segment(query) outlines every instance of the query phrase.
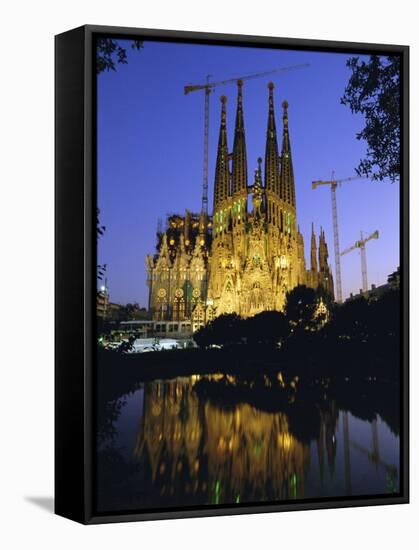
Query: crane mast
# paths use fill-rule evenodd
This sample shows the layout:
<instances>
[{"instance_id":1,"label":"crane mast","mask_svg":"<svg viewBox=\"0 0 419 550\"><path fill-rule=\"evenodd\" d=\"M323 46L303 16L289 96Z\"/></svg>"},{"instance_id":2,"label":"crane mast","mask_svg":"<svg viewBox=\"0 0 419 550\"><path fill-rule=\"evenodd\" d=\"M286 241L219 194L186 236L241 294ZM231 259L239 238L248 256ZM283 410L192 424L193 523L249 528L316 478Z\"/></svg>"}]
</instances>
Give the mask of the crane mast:
<instances>
[{"instance_id":1,"label":"crane mast","mask_svg":"<svg viewBox=\"0 0 419 550\"><path fill-rule=\"evenodd\" d=\"M312 188L313 190L322 185L330 185L331 191L332 219L333 225L334 247L335 265L336 287L336 299L338 303L342 303L342 283L341 272L340 255L341 257L339 242L339 234L338 217L337 206L336 191L338 184L364 178L361 176L354 176L337 180L334 178L334 173L333 171L331 180L316 180L312 182Z\"/></svg>"},{"instance_id":2,"label":"crane mast","mask_svg":"<svg viewBox=\"0 0 419 550\"><path fill-rule=\"evenodd\" d=\"M332 217L333 223L334 247L335 262L336 282L336 288L337 300L340 304L342 301L342 287L341 276L340 253L339 243L338 220L337 207L336 194L336 190L337 184L332 184L331 187Z\"/></svg>"},{"instance_id":3,"label":"crane mast","mask_svg":"<svg viewBox=\"0 0 419 550\"><path fill-rule=\"evenodd\" d=\"M210 97L211 89L208 85L205 89L204 102L204 140L203 163L203 181L202 204L201 211L205 214L205 221L208 214L208 154L209 146L208 148L209 132L209 115ZM207 75L207 84L209 81L211 75Z\"/></svg>"},{"instance_id":4,"label":"crane mast","mask_svg":"<svg viewBox=\"0 0 419 550\"><path fill-rule=\"evenodd\" d=\"M267 71L224 80L216 82L210 82L211 75L207 75L205 84L189 85L184 86L184 94L186 95L192 92L204 90L204 135L203 166L203 180L202 203L201 211L207 218L208 214L208 176L209 142L209 128L210 106L210 95L214 88L218 86L230 84L238 81L259 78L279 72L286 72L302 68L308 67L310 64L301 64L279 68Z\"/></svg>"},{"instance_id":5,"label":"crane mast","mask_svg":"<svg viewBox=\"0 0 419 550\"><path fill-rule=\"evenodd\" d=\"M360 246L361 268L362 280L362 284L363 292L367 292L368 290L368 285L367 268L366 253L365 244L364 242L363 246ZM362 242L363 235L361 231L361 240Z\"/></svg>"}]
</instances>

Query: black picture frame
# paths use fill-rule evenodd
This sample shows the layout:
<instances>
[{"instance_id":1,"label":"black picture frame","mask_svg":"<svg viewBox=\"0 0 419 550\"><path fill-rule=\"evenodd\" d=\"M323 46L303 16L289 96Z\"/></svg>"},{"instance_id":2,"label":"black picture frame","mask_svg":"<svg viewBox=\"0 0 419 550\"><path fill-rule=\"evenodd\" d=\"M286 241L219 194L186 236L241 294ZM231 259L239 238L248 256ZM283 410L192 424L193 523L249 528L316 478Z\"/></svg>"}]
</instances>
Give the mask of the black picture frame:
<instances>
[{"instance_id":1,"label":"black picture frame","mask_svg":"<svg viewBox=\"0 0 419 550\"><path fill-rule=\"evenodd\" d=\"M86 25L55 36L55 159L55 469L55 514L86 524L209 516L408 503L409 499L409 46L249 36L97 26ZM402 104L401 109L401 167L400 236L402 316L401 371L400 494L386 496L321 499L269 504L167 509L130 513L96 514L93 487L95 473L94 446L95 328L96 293L96 178L95 151L96 145L94 39L99 36L193 43L341 52L353 54L401 55Z\"/></svg>"}]
</instances>

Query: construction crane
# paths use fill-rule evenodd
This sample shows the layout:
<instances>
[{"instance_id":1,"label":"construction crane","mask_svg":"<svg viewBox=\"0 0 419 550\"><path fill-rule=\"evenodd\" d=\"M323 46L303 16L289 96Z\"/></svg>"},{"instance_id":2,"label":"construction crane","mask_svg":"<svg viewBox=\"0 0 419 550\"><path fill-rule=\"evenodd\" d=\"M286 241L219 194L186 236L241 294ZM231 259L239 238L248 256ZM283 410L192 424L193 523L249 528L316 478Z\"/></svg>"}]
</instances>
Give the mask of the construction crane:
<instances>
[{"instance_id":1,"label":"construction crane","mask_svg":"<svg viewBox=\"0 0 419 550\"><path fill-rule=\"evenodd\" d=\"M336 192L337 186L342 183L365 178L361 176L354 176L337 180L334 176L334 172L333 171L331 180L316 180L312 182L312 188L313 190L322 185L330 185L331 191L332 215L333 224L334 246L336 281L336 296L337 302L342 303L342 285L340 261L339 235L338 226L338 218L337 209Z\"/></svg>"},{"instance_id":2,"label":"construction crane","mask_svg":"<svg viewBox=\"0 0 419 550\"><path fill-rule=\"evenodd\" d=\"M366 249L365 247L366 243L373 239L379 239L379 233L377 229L370 235L367 238L363 239L363 235L362 231L360 240L355 242L352 246L344 250L341 254L342 256L356 249L360 249L361 261L362 280L363 292L368 292L367 264L366 259Z\"/></svg>"},{"instance_id":3,"label":"construction crane","mask_svg":"<svg viewBox=\"0 0 419 550\"><path fill-rule=\"evenodd\" d=\"M208 158L209 124L210 102L210 95L214 88L220 86L230 84L240 80L243 81L258 78L280 72L285 72L297 69L305 68L309 66L309 64L300 64L291 66L278 68L272 70L224 80L216 82L210 82L211 75L207 75L206 79L206 83L195 85L186 85L184 88L184 94L186 95L192 92L199 91L204 91L204 139L203 162L203 183L202 206L202 211L207 217L208 211Z\"/></svg>"}]
</instances>

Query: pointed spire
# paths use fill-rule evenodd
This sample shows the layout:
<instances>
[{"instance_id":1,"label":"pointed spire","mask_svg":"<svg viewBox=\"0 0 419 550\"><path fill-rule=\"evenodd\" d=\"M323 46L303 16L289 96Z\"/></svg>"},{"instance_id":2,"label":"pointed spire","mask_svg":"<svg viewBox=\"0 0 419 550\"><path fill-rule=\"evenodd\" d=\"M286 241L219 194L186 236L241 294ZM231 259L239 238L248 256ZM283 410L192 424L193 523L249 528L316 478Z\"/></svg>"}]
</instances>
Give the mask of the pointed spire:
<instances>
[{"instance_id":1,"label":"pointed spire","mask_svg":"<svg viewBox=\"0 0 419 550\"><path fill-rule=\"evenodd\" d=\"M227 140L226 119L226 105L227 99L225 96L221 96L221 120L219 136L217 157L216 164L214 190L214 211L222 201L227 198L229 194L229 185L230 181Z\"/></svg>"},{"instance_id":2,"label":"pointed spire","mask_svg":"<svg viewBox=\"0 0 419 550\"><path fill-rule=\"evenodd\" d=\"M304 241L302 233L301 234L299 223L297 226L297 238L298 242L303 243L304 243Z\"/></svg>"},{"instance_id":3,"label":"pointed spire","mask_svg":"<svg viewBox=\"0 0 419 550\"><path fill-rule=\"evenodd\" d=\"M253 194L252 198L253 210L254 219L258 219L262 217L263 207L263 197L264 191L262 186L262 182L261 175L262 170L261 168L262 160L260 157L257 159L258 167L255 171L254 175Z\"/></svg>"},{"instance_id":4,"label":"pointed spire","mask_svg":"<svg viewBox=\"0 0 419 550\"><path fill-rule=\"evenodd\" d=\"M318 256L319 270L322 271L322 267L324 263L324 255L323 238L323 234L322 227L320 227L319 244L318 252Z\"/></svg>"},{"instance_id":5,"label":"pointed spire","mask_svg":"<svg viewBox=\"0 0 419 550\"><path fill-rule=\"evenodd\" d=\"M326 244L324 231L322 228L321 230L319 242L319 270L322 271L326 271L328 268L328 253L327 244Z\"/></svg>"},{"instance_id":6,"label":"pointed spire","mask_svg":"<svg viewBox=\"0 0 419 550\"><path fill-rule=\"evenodd\" d=\"M292 162L290 141L288 123L288 107L289 105L287 101L283 101L282 105L283 109L283 136L281 156L280 187L280 195L283 200L295 207L296 202L295 199L295 190L293 166Z\"/></svg>"},{"instance_id":7,"label":"pointed spire","mask_svg":"<svg viewBox=\"0 0 419 550\"><path fill-rule=\"evenodd\" d=\"M267 191L271 191L277 193L279 192L279 158L277 138L274 110L274 104L273 93L274 85L271 81L268 85L269 93L269 106L268 119L267 134L265 156L265 186Z\"/></svg>"},{"instance_id":8,"label":"pointed spire","mask_svg":"<svg viewBox=\"0 0 419 550\"><path fill-rule=\"evenodd\" d=\"M316 239L314 231L314 223L312 223L311 245L311 270L317 272L317 250Z\"/></svg>"},{"instance_id":9,"label":"pointed spire","mask_svg":"<svg viewBox=\"0 0 419 550\"><path fill-rule=\"evenodd\" d=\"M234 194L247 189L247 160L245 136L242 97L242 93L243 81L238 79L237 83L238 89L234 141L233 149L232 170L232 193Z\"/></svg>"},{"instance_id":10,"label":"pointed spire","mask_svg":"<svg viewBox=\"0 0 419 550\"><path fill-rule=\"evenodd\" d=\"M171 267L172 261L171 263L171 258L168 244L167 239L167 235L165 231L162 236L162 240L158 252L158 257L156 263L156 267L162 266Z\"/></svg>"},{"instance_id":11,"label":"pointed spire","mask_svg":"<svg viewBox=\"0 0 419 550\"><path fill-rule=\"evenodd\" d=\"M324 231L323 232L323 238L325 250L326 256L326 260L327 260L329 256L328 251L328 247L325 236Z\"/></svg>"}]
</instances>

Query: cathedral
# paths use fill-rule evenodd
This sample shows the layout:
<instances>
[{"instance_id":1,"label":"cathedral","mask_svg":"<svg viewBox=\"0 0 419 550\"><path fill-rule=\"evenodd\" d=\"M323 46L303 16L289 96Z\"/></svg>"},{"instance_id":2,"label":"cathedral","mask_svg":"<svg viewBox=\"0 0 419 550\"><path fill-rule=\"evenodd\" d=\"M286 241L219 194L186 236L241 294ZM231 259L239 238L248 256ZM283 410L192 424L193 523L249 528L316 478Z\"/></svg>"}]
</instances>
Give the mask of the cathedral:
<instances>
[{"instance_id":1,"label":"cathedral","mask_svg":"<svg viewBox=\"0 0 419 550\"><path fill-rule=\"evenodd\" d=\"M306 267L303 236L297 223L295 184L289 130L287 101L282 102L282 145L279 151L274 108L274 84L269 82L267 131L264 162L258 157L253 176L249 178L248 171L243 105L243 83L239 79L233 148L229 150L227 135L226 96L221 96L221 116L215 174L212 216L202 211L199 215L186 210L185 215L173 214L168 216L165 229L157 232L157 254L147 256L147 282L149 289L149 312L154 320L191 321L192 329L196 330L215 317L226 313L236 313L242 317L248 317L267 310L283 310L288 292L298 285L304 285L316 289L321 288L333 298L333 277L328 262L328 250L324 232L321 228L318 243L312 224L310 267Z\"/></svg>"}]
</instances>

